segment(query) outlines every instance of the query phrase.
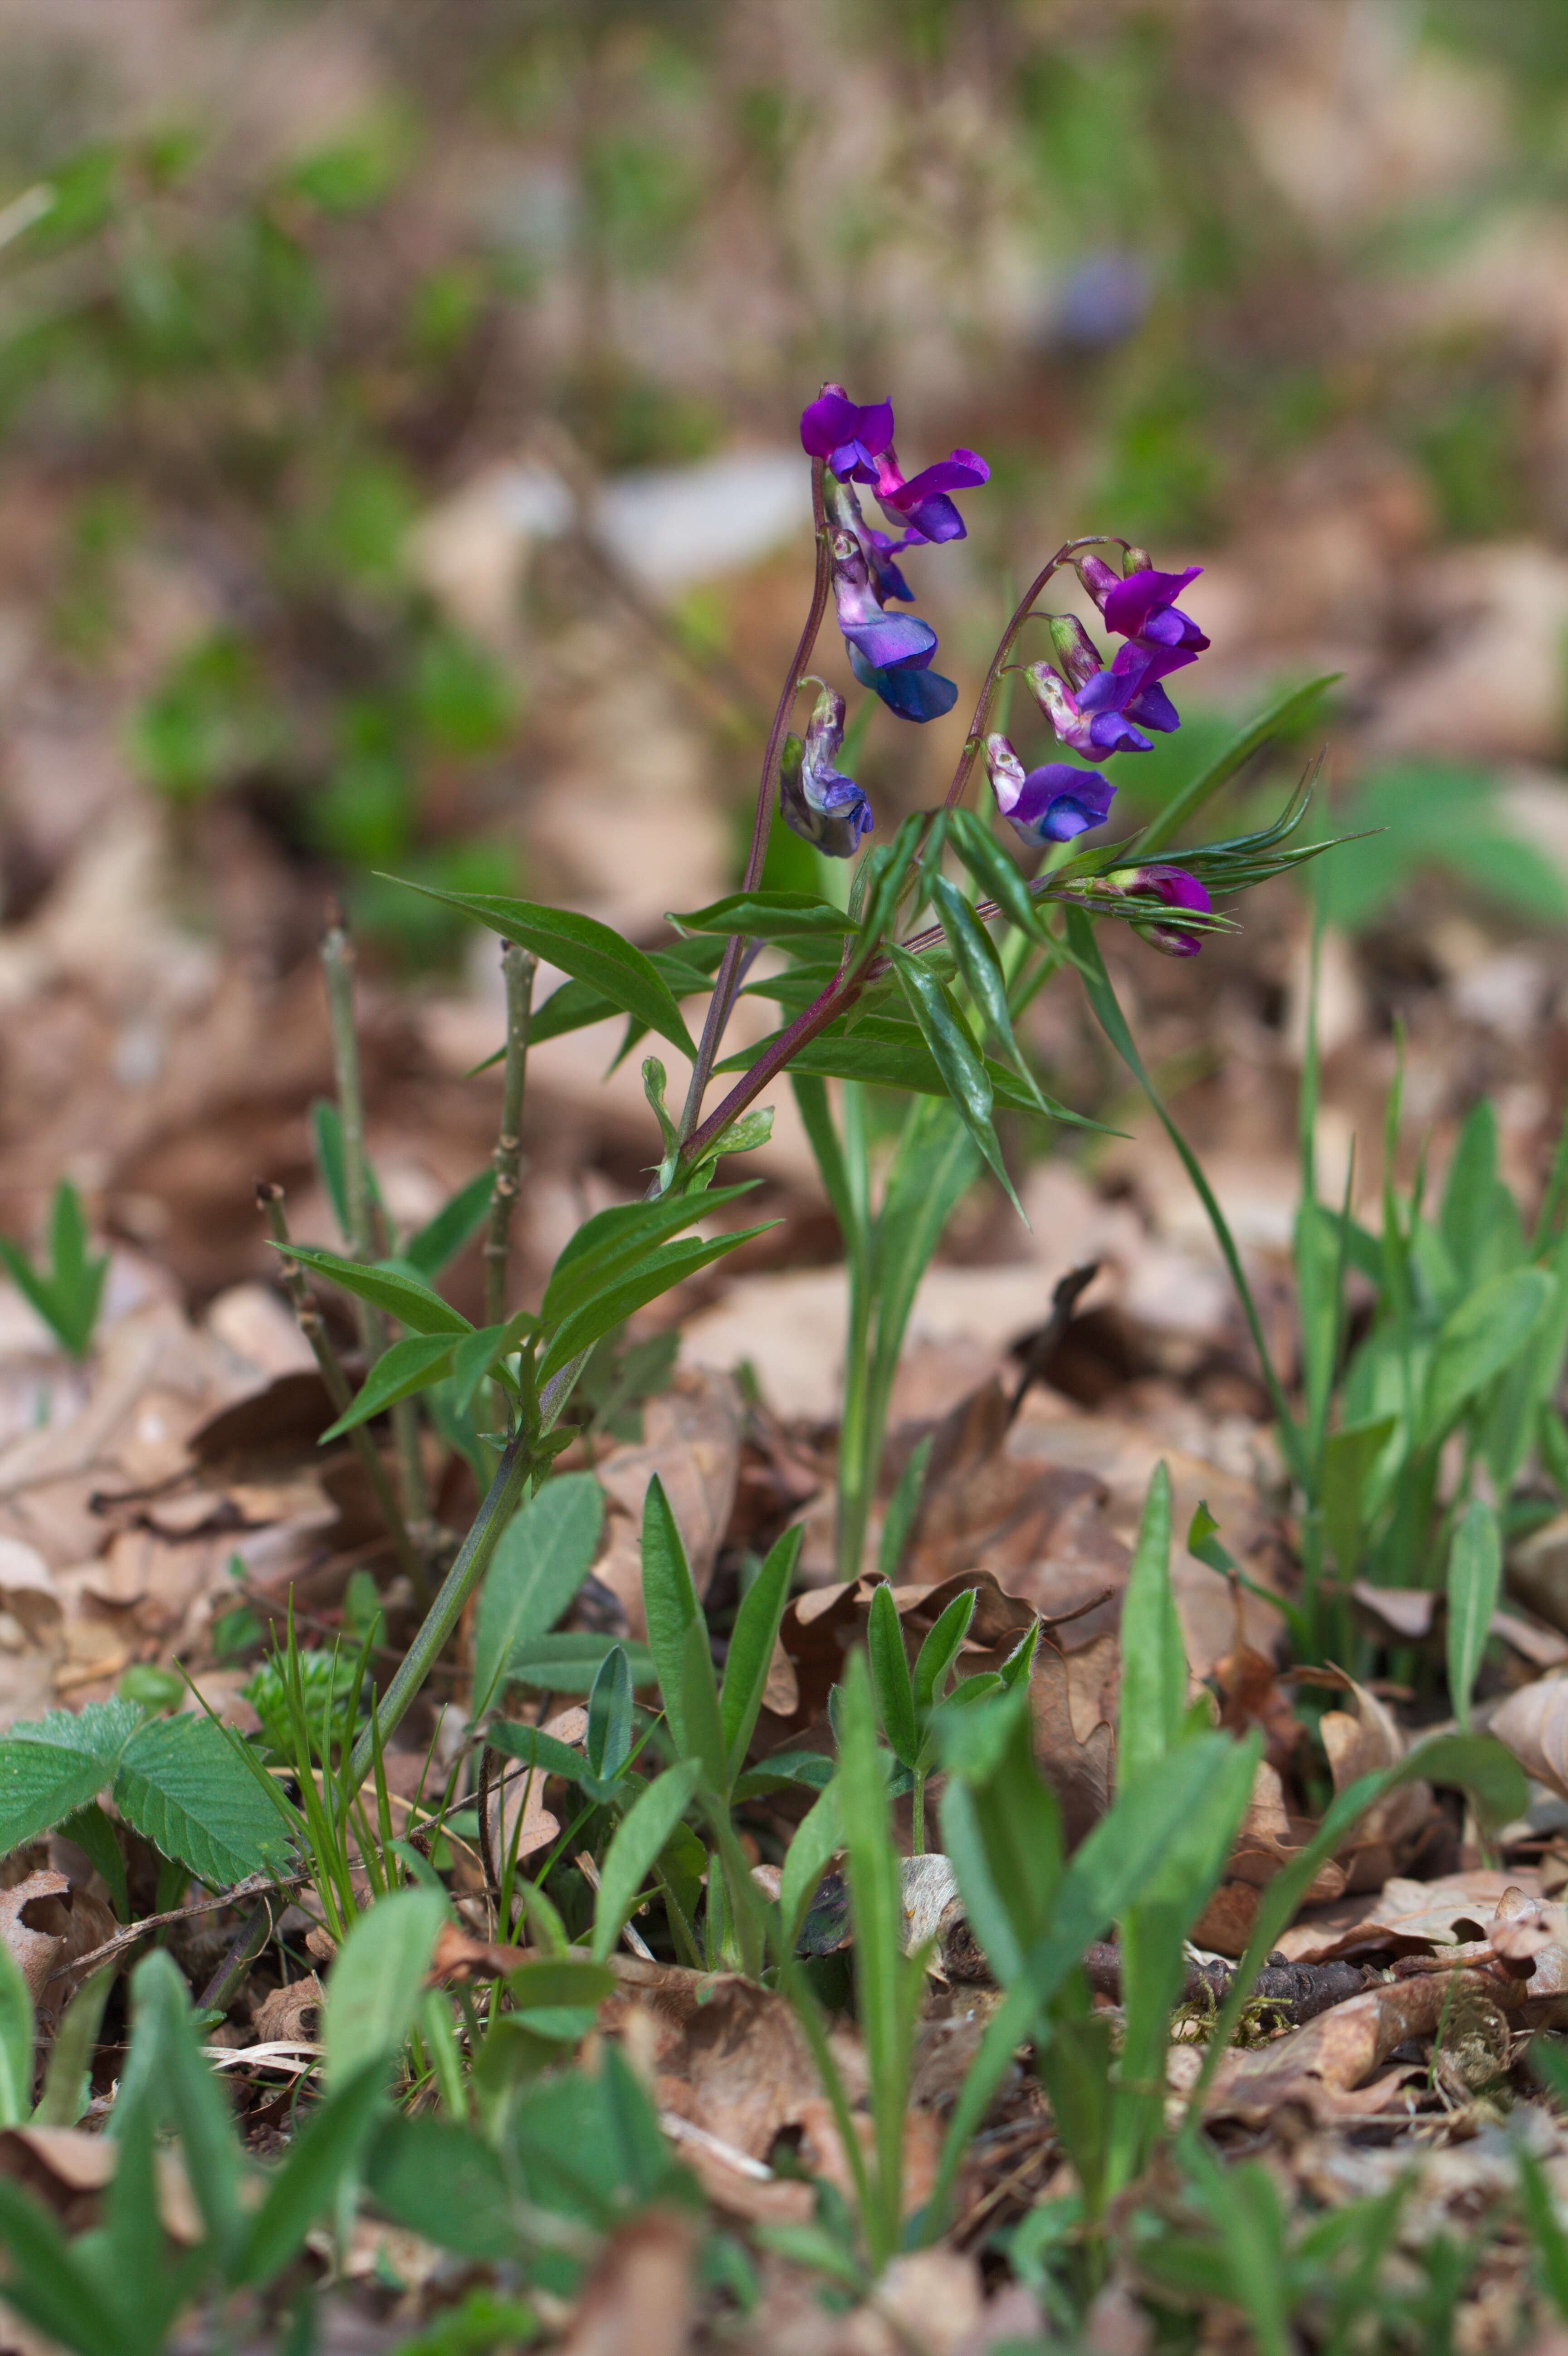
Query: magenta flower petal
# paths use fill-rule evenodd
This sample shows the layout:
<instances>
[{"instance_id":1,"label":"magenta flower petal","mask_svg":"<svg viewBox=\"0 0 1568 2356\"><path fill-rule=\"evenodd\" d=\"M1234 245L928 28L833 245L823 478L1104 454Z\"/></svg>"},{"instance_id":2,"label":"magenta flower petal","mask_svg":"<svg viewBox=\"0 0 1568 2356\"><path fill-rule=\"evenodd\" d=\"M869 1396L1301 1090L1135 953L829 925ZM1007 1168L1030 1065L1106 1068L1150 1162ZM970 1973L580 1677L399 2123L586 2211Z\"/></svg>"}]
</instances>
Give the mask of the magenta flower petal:
<instances>
[{"instance_id":1,"label":"magenta flower petal","mask_svg":"<svg viewBox=\"0 0 1568 2356\"><path fill-rule=\"evenodd\" d=\"M800 424L801 444L810 456L827 459L841 443L854 436L859 412L840 387L829 386L803 412Z\"/></svg>"},{"instance_id":2,"label":"magenta flower petal","mask_svg":"<svg viewBox=\"0 0 1568 2356\"><path fill-rule=\"evenodd\" d=\"M1115 789L1100 771L1078 768L1061 762L1040 766L1024 776L1013 808L1005 811L1013 826L1026 837L1038 841L1066 841L1105 822Z\"/></svg>"},{"instance_id":3,"label":"magenta flower petal","mask_svg":"<svg viewBox=\"0 0 1568 2356\"><path fill-rule=\"evenodd\" d=\"M1176 573L1149 569L1141 570L1115 583L1108 591L1102 608L1107 626L1118 635L1132 637L1140 634L1150 613L1157 606L1170 606L1191 580L1198 577L1202 568L1194 566Z\"/></svg>"},{"instance_id":4,"label":"magenta flower petal","mask_svg":"<svg viewBox=\"0 0 1568 2356\"><path fill-rule=\"evenodd\" d=\"M894 496L900 508L917 502L931 494L978 487L989 480L990 467L976 453L956 448L946 460L936 462L907 480Z\"/></svg>"}]
</instances>

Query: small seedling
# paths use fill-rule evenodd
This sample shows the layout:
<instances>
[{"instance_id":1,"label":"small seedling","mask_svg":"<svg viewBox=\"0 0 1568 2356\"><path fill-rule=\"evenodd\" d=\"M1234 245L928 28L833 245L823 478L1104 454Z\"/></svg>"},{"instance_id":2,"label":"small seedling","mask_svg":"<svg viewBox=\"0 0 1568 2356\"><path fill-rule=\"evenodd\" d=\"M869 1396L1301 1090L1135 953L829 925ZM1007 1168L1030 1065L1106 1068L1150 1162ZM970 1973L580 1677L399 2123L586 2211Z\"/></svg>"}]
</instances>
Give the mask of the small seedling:
<instances>
[{"instance_id":1,"label":"small seedling","mask_svg":"<svg viewBox=\"0 0 1568 2356\"><path fill-rule=\"evenodd\" d=\"M79 1192L69 1180L61 1180L55 1190L49 1220L47 1263L36 1264L22 1245L0 1236L0 1258L12 1280L70 1357L83 1361L90 1353L109 1264L108 1254L90 1255L86 1217Z\"/></svg>"}]
</instances>

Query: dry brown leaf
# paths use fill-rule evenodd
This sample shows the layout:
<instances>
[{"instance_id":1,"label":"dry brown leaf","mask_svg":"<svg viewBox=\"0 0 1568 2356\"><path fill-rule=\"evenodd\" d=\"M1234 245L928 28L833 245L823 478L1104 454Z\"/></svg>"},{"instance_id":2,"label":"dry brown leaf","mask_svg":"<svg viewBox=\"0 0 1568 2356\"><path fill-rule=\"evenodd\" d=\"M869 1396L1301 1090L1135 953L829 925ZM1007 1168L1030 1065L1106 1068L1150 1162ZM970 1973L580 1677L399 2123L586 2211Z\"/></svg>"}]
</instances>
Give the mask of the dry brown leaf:
<instances>
[{"instance_id":1,"label":"dry brown leaf","mask_svg":"<svg viewBox=\"0 0 1568 2356\"><path fill-rule=\"evenodd\" d=\"M595 1467L611 1508L606 1517L605 1544L592 1575L619 1600L632 1636L646 1634L642 1611L640 1532L646 1485L656 1472L663 1484L684 1544L698 1592L704 1595L736 1501L743 1416L739 1393L731 1377L702 1366L679 1369L671 1388L649 1400L644 1409L644 1442L615 1449Z\"/></svg>"},{"instance_id":2,"label":"dry brown leaf","mask_svg":"<svg viewBox=\"0 0 1568 2356\"><path fill-rule=\"evenodd\" d=\"M254 2009L251 2020L258 2043L315 2040L319 2032L325 1996L316 1974L313 1971L270 1992Z\"/></svg>"},{"instance_id":3,"label":"dry brown leaf","mask_svg":"<svg viewBox=\"0 0 1568 2356\"><path fill-rule=\"evenodd\" d=\"M1284 2104L1299 2104L1315 2117L1338 2115L1337 2105L1321 2100L1326 2088L1331 2096L1359 2088L1405 2039L1435 2034L1445 2010L1464 1996L1491 1999L1496 1987L1475 1974L1435 1974L1369 1988L1262 2048L1229 2050L1222 2055L1205 2100L1205 2115L1237 2119L1252 2126L1264 2126Z\"/></svg>"},{"instance_id":4,"label":"dry brown leaf","mask_svg":"<svg viewBox=\"0 0 1568 2356\"><path fill-rule=\"evenodd\" d=\"M1563 1797L1568 1797L1568 1676L1541 1678L1511 1694L1491 1716L1490 1730L1515 1755L1527 1772Z\"/></svg>"},{"instance_id":5,"label":"dry brown leaf","mask_svg":"<svg viewBox=\"0 0 1568 2356\"><path fill-rule=\"evenodd\" d=\"M1396 1788L1365 1812L1343 1854L1350 1890L1381 1888L1404 1859L1404 1853L1425 1828L1435 1804L1430 1786L1419 1780ZM1405 1753L1404 1737L1385 1704L1352 1680L1344 1681L1352 1708L1324 1712L1319 1730L1337 1794L1364 1775L1397 1764Z\"/></svg>"},{"instance_id":6,"label":"dry brown leaf","mask_svg":"<svg viewBox=\"0 0 1568 2356\"><path fill-rule=\"evenodd\" d=\"M20 2183L46 2204L69 2230L77 2230L95 2221L98 2198L112 2180L121 2147L112 2138L76 2128L27 2126L0 2130L0 2173ZM165 2150L156 2155L158 2207L161 2222L171 2236L188 2247L201 2243L206 2229L177 2151Z\"/></svg>"},{"instance_id":7,"label":"dry brown leaf","mask_svg":"<svg viewBox=\"0 0 1568 2356\"><path fill-rule=\"evenodd\" d=\"M1474 1868L1425 1883L1395 1876L1376 1894L1360 1896L1297 1922L1281 1934L1276 1946L1290 1961L1314 1963L1381 1952L1396 1957L1483 1941L1504 1892L1516 1887L1531 1897L1540 1895L1538 1877L1524 1868L1506 1872L1488 1868Z\"/></svg>"},{"instance_id":8,"label":"dry brown leaf","mask_svg":"<svg viewBox=\"0 0 1568 2356\"><path fill-rule=\"evenodd\" d=\"M699 2222L685 2210L649 2211L619 2229L594 2264L566 2333L557 2344L556 2356L625 2356L634 2348L639 2356L684 2356L693 2308L693 2264L699 2229Z\"/></svg>"},{"instance_id":9,"label":"dry brown leaf","mask_svg":"<svg viewBox=\"0 0 1568 2356\"><path fill-rule=\"evenodd\" d=\"M0 1891L0 1936L21 1970L36 2008L43 2001L51 1974L65 1953L70 1930L72 1892L66 1875L48 1868L37 1869L15 1886Z\"/></svg>"},{"instance_id":10,"label":"dry brown leaf","mask_svg":"<svg viewBox=\"0 0 1568 2356\"><path fill-rule=\"evenodd\" d=\"M654 2031L649 2056L660 2106L695 2124L732 2150L763 2161L782 2128L798 2124L820 2088L811 2051L790 2006L781 1995L734 1975L712 1976L688 1972L649 1984L645 1965L636 1982L625 1981L600 2009L600 2026L610 2033L624 2029L634 2008L651 2020Z\"/></svg>"}]
</instances>

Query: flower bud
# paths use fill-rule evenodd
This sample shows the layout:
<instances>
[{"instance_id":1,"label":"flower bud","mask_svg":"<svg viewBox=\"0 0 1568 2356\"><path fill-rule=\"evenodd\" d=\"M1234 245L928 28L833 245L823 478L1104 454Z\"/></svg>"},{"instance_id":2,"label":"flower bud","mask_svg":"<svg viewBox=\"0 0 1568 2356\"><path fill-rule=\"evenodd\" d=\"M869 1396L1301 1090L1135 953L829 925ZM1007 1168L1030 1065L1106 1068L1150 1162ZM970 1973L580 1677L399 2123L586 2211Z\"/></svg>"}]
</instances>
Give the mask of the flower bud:
<instances>
[{"instance_id":1,"label":"flower bud","mask_svg":"<svg viewBox=\"0 0 1568 2356\"><path fill-rule=\"evenodd\" d=\"M1098 880L1101 886L1122 894L1159 900L1174 909L1188 909L1207 914L1212 909L1210 894L1200 881L1184 869L1166 864L1116 870ZM1173 925L1146 921L1134 924L1141 937L1164 954L1182 958L1196 956L1201 948L1201 937Z\"/></svg>"},{"instance_id":2,"label":"flower bud","mask_svg":"<svg viewBox=\"0 0 1568 2356\"><path fill-rule=\"evenodd\" d=\"M1130 543L1125 551L1123 561L1123 577L1129 577L1141 571L1152 570L1152 560L1147 552Z\"/></svg>"},{"instance_id":3,"label":"flower bud","mask_svg":"<svg viewBox=\"0 0 1568 2356\"><path fill-rule=\"evenodd\" d=\"M1101 669L1101 658L1078 618L1071 615L1051 615L1047 617L1054 651L1061 671L1072 688L1080 689Z\"/></svg>"}]
</instances>

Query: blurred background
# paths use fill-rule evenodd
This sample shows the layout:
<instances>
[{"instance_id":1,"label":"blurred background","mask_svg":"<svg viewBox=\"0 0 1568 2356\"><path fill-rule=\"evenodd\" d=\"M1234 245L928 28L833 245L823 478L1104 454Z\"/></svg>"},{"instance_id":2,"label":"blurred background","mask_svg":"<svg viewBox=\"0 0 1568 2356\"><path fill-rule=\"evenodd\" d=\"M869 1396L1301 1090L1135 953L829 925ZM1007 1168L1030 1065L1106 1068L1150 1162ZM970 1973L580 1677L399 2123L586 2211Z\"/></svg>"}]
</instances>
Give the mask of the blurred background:
<instances>
[{"instance_id":1,"label":"blurred background","mask_svg":"<svg viewBox=\"0 0 1568 2356\"><path fill-rule=\"evenodd\" d=\"M825 376L895 403L907 469L967 444L992 464L963 542L911 567L961 695L952 719L917 731L878 711L859 765L882 827L941 791L994 637L1019 586L1068 532L1115 531L1206 572L1187 600L1215 644L1183 686L1184 730L1118 782L1150 807L1271 693L1331 670L1330 722L1225 798L1216 831L1270 811L1320 745L1328 758L1314 825L1364 836L1315 872L1326 920L1319 1023L1329 1059L1319 1159L1335 1185L1354 1129L1369 1178L1401 1038L1412 1140L1493 1092L1513 1173L1542 1166L1568 1078L1559 1008L1568 999L1568 11L1551 0L0 0L0 1226L22 1233L62 1171L197 1301L262 1261L250 1196L258 1173L309 1184L305 1109L327 1072L314 948L328 893L341 893L360 938L384 1185L408 1217L475 1168L494 1138L492 1093L462 1076L498 1042L494 947L385 876L570 902L652 940L737 875L766 717L808 593L809 519L796 418ZM1147 1052L1255 1247L1284 1239L1309 930L1303 889L1284 881L1245 904L1243 933L1182 969L1117 936L1118 970ZM651 1142L635 1067L603 1080L611 1041L580 1033L540 1052L530 1102L535 1247L546 1261L585 1205L636 1189ZM1032 1250L1063 1265L1120 1203L1170 1247L1203 1250L1180 1174L1142 1130L1051 1166L1032 1245L997 1200L962 1215L952 1248L973 1266ZM1034 1040L1061 1095L1136 1126L1072 996L1040 1001ZM762 1253L809 1262L832 1245L784 1114L771 1178L793 1215ZM798 883L804 847L779 835L773 876Z\"/></svg>"}]
</instances>

